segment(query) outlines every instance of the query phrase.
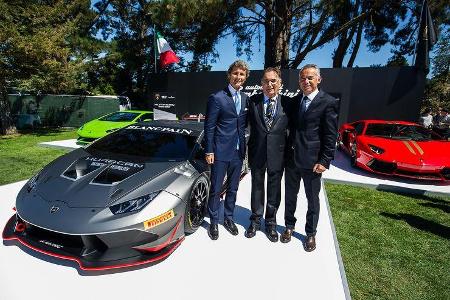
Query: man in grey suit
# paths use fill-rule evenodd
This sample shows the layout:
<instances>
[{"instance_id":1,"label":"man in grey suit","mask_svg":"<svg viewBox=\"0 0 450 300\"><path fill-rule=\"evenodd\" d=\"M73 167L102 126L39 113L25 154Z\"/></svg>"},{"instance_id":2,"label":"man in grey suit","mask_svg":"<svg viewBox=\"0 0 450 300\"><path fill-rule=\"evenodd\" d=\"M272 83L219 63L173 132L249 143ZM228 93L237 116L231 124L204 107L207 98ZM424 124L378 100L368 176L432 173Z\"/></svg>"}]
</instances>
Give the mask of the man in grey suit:
<instances>
[{"instance_id":1,"label":"man in grey suit","mask_svg":"<svg viewBox=\"0 0 450 300\"><path fill-rule=\"evenodd\" d=\"M303 179L308 206L305 229L307 237L303 247L308 253L316 249L315 235L319 217L319 194L321 187L321 175L329 166L334 154L337 135L337 123L338 101L317 87L321 81L320 69L317 65L309 64L300 69L299 84L303 93L294 98L288 110L289 126L289 136L285 176L285 199L286 203L285 216L286 229L279 240L285 243L289 242L296 223L295 213L300 181Z\"/></svg>"},{"instance_id":2,"label":"man in grey suit","mask_svg":"<svg viewBox=\"0 0 450 300\"><path fill-rule=\"evenodd\" d=\"M248 120L250 127L250 135L248 143L248 156L251 173L252 186L251 191L251 206L252 214L250 218L251 222L245 233L246 238L252 238L260 228L261 219L265 209L265 231L269 241L278 242L278 234L276 230L276 214L280 204L281 196L281 180L284 168L284 153L287 136L286 132L288 121L285 111L287 104L290 99L279 94L280 87L282 82L279 69L273 68L265 68L261 82L263 90L263 94L254 95L249 99ZM264 207L265 191L265 175L267 171L267 203Z\"/></svg>"}]
</instances>

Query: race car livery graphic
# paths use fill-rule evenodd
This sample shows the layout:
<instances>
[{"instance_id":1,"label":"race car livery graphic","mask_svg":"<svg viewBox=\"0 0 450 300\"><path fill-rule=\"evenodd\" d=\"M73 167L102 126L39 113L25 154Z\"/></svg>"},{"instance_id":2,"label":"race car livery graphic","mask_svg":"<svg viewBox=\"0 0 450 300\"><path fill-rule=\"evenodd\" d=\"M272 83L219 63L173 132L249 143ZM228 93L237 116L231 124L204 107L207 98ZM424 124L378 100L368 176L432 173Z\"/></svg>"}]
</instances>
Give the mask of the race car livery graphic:
<instances>
[{"instance_id":1,"label":"race car livery graphic","mask_svg":"<svg viewBox=\"0 0 450 300\"><path fill-rule=\"evenodd\" d=\"M45 167L28 181L18 194L16 201L16 213L8 222L3 232L3 239L13 244L21 244L36 251L58 258L76 261L81 269L90 271L112 269L151 263L164 259L174 251L188 234L195 232L202 223L208 199L209 185L209 169L204 158L205 154L201 144L203 136L203 124L189 121L151 121L132 125L114 132L96 141L87 147L77 149L58 158Z\"/></svg>"}]
</instances>

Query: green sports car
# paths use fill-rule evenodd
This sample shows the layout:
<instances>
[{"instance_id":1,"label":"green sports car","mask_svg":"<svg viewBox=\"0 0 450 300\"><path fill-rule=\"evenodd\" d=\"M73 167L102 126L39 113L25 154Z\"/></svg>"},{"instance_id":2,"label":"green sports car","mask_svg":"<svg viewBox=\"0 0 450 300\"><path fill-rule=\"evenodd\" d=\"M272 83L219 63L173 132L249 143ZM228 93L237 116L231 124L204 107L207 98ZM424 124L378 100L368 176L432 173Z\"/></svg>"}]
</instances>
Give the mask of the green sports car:
<instances>
[{"instance_id":1,"label":"green sports car","mask_svg":"<svg viewBox=\"0 0 450 300\"><path fill-rule=\"evenodd\" d=\"M146 120L153 120L153 112L149 111L133 110L125 110L123 111L118 111L101 117L88 122L83 125L78 129L77 133L78 135L77 144L81 145L85 145L90 143L97 139L102 137L112 132L131 124L139 122Z\"/></svg>"}]
</instances>

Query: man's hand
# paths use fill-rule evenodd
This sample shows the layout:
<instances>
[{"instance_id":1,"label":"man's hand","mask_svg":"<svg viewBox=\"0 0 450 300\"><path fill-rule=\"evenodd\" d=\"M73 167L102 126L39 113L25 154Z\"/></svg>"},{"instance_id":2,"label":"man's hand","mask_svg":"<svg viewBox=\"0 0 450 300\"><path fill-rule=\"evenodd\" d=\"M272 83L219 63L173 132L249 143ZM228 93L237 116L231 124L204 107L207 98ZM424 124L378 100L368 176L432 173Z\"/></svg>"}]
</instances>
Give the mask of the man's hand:
<instances>
[{"instance_id":1,"label":"man's hand","mask_svg":"<svg viewBox=\"0 0 450 300\"><path fill-rule=\"evenodd\" d=\"M214 155L212 152L211 154L207 154L205 155L205 159L208 165L209 164L213 164L214 162Z\"/></svg>"},{"instance_id":2,"label":"man's hand","mask_svg":"<svg viewBox=\"0 0 450 300\"><path fill-rule=\"evenodd\" d=\"M325 170L326 172L326 168L323 165L319 164L315 164L313 168L313 172L320 174L324 172Z\"/></svg>"}]
</instances>

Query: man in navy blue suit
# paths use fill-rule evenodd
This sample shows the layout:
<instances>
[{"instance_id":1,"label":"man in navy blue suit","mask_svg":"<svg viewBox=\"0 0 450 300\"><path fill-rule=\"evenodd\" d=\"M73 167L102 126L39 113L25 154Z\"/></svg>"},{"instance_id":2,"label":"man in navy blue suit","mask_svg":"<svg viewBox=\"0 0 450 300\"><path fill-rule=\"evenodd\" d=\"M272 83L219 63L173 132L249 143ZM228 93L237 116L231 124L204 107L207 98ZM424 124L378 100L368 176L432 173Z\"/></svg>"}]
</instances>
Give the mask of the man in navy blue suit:
<instances>
[{"instance_id":1,"label":"man in navy blue suit","mask_svg":"<svg viewBox=\"0 0 450 300\"><path fill-rule=\"evenodd\" d=\"M287 159L285 166L285 199L286 203L285 214L285 221L286 229L281 236L281 242L286 243L290 241L296 222L295 213L300 183L303 180L307 202L307 209L305 230L307 237L303 248L308 252L314 251L316 247L316 242L315 238L320 209L319 200L319 194L321 187L321 174L327 170L334 155L337 132L338 101L330 95L319 89L318 86L322 80L319 67L313 64L307 64L300 70L299 79L299 84L303 93L292 99L291 105L288 110L289 132Z\"/></svg>"},{"instance_id":2,"label":"man in navy blue suit","mask_svg":"<svg viewBox=\"0 0 450 300\"><path fill-rule=\"evenodd\" d=\"M246 151L245 144L245 130L247 115L247 102L248 96L241 91L243 85L249 74L249 67L244 61L238 60L229 66L227 74L229 83L227 87L209 96L207 105L207 109L205 123L205 158L207 163L211 165L211 184L209 196L208 209L210 220L210 225L208 231L209 237L213 240L218 239L219 233L218 229L220 198L220 194L223 182L226 174L229 183L226 192L224 204L224 227L233 235L238 235L238 230L233 219L234 210L242 166Z\"/></svg>"}]
</instances>

